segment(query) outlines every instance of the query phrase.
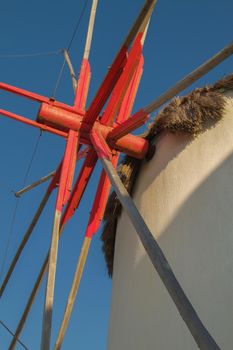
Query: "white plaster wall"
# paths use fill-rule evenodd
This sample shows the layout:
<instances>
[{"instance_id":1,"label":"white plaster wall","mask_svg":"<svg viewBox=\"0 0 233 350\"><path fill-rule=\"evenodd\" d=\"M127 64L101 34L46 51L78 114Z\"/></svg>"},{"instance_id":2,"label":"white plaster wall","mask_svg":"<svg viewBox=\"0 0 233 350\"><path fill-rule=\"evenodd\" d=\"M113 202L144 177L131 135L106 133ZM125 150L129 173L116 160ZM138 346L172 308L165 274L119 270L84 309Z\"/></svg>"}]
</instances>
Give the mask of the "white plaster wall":
<instances>
[{"instance_id":1,"label":"white plaster wall","mask_svg":"<svg viewBox=\"0 0 233 350\"><path fill-rule=\"evenodd\" d=\"M224 118L217 126L206 132L193 141L187 136L177 136L170 134L165 134L158 140L156 153L152 161L144 165L137 183L134 199L141 213L164 252L185 292L193 304L200 317L221 348L225 350L233 350L233 98L229 98ZM111 310L108 343L108 350L193 350L197 347L158 276L154 270L126 214L124 212L119 220L116 241Z\"/></svg>"}]
</instances>

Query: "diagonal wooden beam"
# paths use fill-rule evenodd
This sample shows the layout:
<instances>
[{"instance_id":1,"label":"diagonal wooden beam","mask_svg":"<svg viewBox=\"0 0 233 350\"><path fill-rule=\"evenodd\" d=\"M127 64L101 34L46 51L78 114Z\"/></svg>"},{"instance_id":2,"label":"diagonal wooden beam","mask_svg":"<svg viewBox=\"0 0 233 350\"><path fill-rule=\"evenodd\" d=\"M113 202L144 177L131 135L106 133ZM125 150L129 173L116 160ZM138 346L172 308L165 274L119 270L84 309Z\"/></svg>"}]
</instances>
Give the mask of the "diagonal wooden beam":
<instances>
[{"instance_id":1,"label":"diagonal wooden beam","mask_svg":"<svg viewBox=\"0 0 233 350\"><path fill-rule=\"evenodd\" d=\"M115 142L118 139L126 135L132 131L138 128L147 122L149 115L148 115L142 110L138 112L130 118L113 128L113 129L108 135L108 139L111 143L111 141Z\"/></svg>"},{"instance_id":2,"label":"diagonal wooden beam","mask_svg":"<svg viewBox=\"0 0 233 350\"><path fill-rule=\"evenodd\" d=\"M146 1L145 1L144 5L141 10L138 16L130 30L122 46L124 46L129 47L132 43L134 39L139 32L144 32L145 28L146 29L149 19L150 18L157 1L158 0L148 0Z\"/></svg>"},{"instance_id":3,"label":"diagonal wooden beam","mask_svg":"<svg viewBox=\"0 0 233 350\"><path fill-rule=\"evenodd\" d=\"M66 62L69 69L70 74L73 88L74 92L74 95L77 88L77 80L74 70L69 54L67 50L66 49L62 49L64 50L62 51L64 56L64 58Z\"/></svg>"},{"instance_id":4,"label":"diagonal wooden beam","mask_svg":"<svg viewBox=\"0 0 233 350\"><path fill-rule=\"evenodd\" d=\"M218 52L208 60L194 70L182 79L160 96L151 103L146 106L142 109L149 114L154 111L160 107L165 103L182 91L191 85L197 80L199 79L226 59L233 54L233 42L228 45Z\"/></svg>"},{"instance_id":5,"label":"diagonal wooden beam","mask_svg":"<svg viewBox=\"0 0 233 350\"><path fill-rule=\"evenodd\" d=\"M45 176L44 176L38 180L27 186L21 189L14 193L15 196L18 197L36 187L52 178L55 175L56 171L52 171L54 172L51 172Z\"/></svg>"},{"instance_id":6,"label":"diagonal wooden beam","mask_svg":"<svg viewBox=\"0 0 233 350\"><path fill-rule=\"evenodd\" d=\"M21 254L29 239L39 219L52 192L56 187L59 180L61 168L61 164L60 164L57 169L55 174L49 185L45 194L41 201L35 214L26 232L25 233L23 238L20 244L12 261L4 279L0 289L0 296L1 298L3 294L11 276L19 259Z\"/></svg>"}]
</instances>

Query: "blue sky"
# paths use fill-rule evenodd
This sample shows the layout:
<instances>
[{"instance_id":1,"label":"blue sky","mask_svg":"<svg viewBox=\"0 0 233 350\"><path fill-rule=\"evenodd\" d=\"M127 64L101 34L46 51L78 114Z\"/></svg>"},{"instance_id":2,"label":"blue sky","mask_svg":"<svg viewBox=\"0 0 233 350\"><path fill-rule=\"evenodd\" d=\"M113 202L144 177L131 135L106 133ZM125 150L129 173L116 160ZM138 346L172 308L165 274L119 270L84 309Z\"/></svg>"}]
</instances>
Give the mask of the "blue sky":
<instances>
[{"instance_id":1,"label":"blue sky","mask_svg":"<svg viewBox=\"0 0 233 350\"><path fill-rule=\"evenodd\" d=\"M149 103L177 81L226 45L232 41L232 24L233 2L229 0L216 1L160 0L155 8L144 49L145 67L143 76L135 105L135 110ZM0 81L21 87L51 97L62 61L62 55L27 58L2 58L2 54L20 54L55 51L67 46L83 5L85 1L63 0L56 1L8 0L1 3L0 24ZM64 350L76 348L102 350L107 348L106 342L111 294L111 281L108 277L102 253L101 254L100 231L94 238L78 297L63 347ZM40 131L1 117L1 143L0 158L1 162L0 185L0 265L2 261L16 201L12 191L21 188L30 158ZM90 58L92 77L88 102L90 102L106 71L143 3L142 0L127 1L119 0L99 0L92 48ZM14 331L50 242L55 196L55 192L22 256L3 297L0 301L0 318ZM78 212L68 224L64 235L60 242L55 299L52 345L55 341L85 229L100 170L100 165L96 170ZM48 173L56 167L64 149L64 140L46 133L41 136L39 146L27 182L31 182ZM20 199L7 261L8 265L36 208L45 190L46 184L25 195ZM39 349L45 284L43 283L21 337L30 350ZM38 105L0 91L0 106L34 120L38 109ZM86 28L91 2L90 1L70 51L72 61L77 72L81 61ZM215 81L232 72L232 57L195 83L191 88ZM72 85L66 67L56 97L61 101L71 104L73 97ZM4 329L0 327L0 350L6 350L11 338ZM19 344L15 349L22 349Z\"/></svg>"}]
</instances>

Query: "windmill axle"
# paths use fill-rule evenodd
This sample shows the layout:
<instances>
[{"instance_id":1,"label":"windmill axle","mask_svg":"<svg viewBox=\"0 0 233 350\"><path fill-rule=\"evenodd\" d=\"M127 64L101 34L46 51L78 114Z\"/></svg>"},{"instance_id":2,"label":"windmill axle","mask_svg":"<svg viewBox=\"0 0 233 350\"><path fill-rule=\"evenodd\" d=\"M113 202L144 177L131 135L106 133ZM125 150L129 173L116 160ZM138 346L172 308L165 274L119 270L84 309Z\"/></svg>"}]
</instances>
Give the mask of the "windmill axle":
<instances>
[{"instance_id":1,"label":"windmill axle","mask_svg":"<svg viewBox=\"0 0 233 350\"><path fill-rule=\"evenodd\" d=\"M79 131L80 142L84 144L91 144L90 135L90 125L83 120L83 116L77 112L72 112L56 106L42 102L38 115L37 120L39 123L62 131L67 132L71 130ZM128 134L116 140L109 138L109 143L111 147L133 157L140 159L144 158L148 152L149 146L148 141L141 137L132 134ZM93 128L99 131L106 140L113 128L102 124L98 119L94 124Z\"/></svg>"}]
</instances>

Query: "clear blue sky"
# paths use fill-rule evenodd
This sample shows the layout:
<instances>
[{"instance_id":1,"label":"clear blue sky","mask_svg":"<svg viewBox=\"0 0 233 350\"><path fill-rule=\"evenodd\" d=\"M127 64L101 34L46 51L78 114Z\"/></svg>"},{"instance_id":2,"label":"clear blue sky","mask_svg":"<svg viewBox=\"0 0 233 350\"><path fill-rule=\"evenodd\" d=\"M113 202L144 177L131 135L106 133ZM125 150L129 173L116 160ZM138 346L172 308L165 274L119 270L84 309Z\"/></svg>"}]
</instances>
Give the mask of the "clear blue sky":
<instances>
[{"instance_id":1,"label":"clear blue sky","mask_svg":"<svg viewBox=\"0 0 233 350\"><path fill-rule=\"evenodd\" d=\"M232 0L213 1L209 0L177 0L159 0L153 15L144 49L145 61L145 68L134 110L149 103L177 81L230 42L232 38L232 22L233 4ZM19 54L58 50L67 46L84 2L72 0L47 1L24 0L20 1L8 0L1 3L0 24L0 54ZM78 297L67 334L62 349L105 350L106 346L111 292L111 281L108 277L103 257L98 233L94 238ZM16 200L11 191L21 187L30 158L39 133L29 127L1 117L1 143L0 158L1 162L0 183L0 265L2 262L3 254L9 232ZM92 70L91 86L88 101L92 98L126 33L143 3L143 0L126 1L120 0L99 0L92 49L90 59ZM50 241L55 197L54 194L21 258L4 296L0 301L0 318L14 331ZM100 170L97 168L81 206L72 220L68 224L64 235L60 243L55 297L52 345L55 341L87 221ZM0 81L21 87L48 96L52 93L62 61L62 55L53 56L11 59L0 58ZM64 148L64 140L49 134L43 134L27 182L30 183L54 169L58 163ZM7 260L8 265L42 196L45 186L41 186L20 198L15 226ZM43 283L21 337L30 350L39 349L45 284ZM38 105L0 91L0 106L34 119L38 109ZM78 72L83 49L84 37L91 1L90 2L70 52L73 64ZM198 86L215 81L232 71L232 57L199 81L193 86ZM64 73L56 98L71 104L73 96L72 87L67 68ZM11 338L4 329L0 326L0 350L6 350ZM15 349L22 349L19 344Z\"/></svg>"}]
</instances>

